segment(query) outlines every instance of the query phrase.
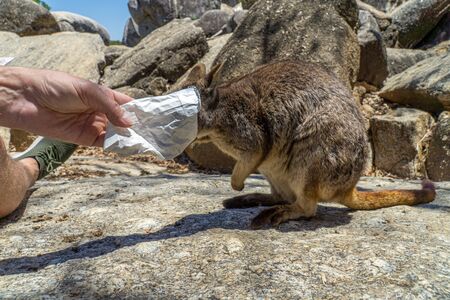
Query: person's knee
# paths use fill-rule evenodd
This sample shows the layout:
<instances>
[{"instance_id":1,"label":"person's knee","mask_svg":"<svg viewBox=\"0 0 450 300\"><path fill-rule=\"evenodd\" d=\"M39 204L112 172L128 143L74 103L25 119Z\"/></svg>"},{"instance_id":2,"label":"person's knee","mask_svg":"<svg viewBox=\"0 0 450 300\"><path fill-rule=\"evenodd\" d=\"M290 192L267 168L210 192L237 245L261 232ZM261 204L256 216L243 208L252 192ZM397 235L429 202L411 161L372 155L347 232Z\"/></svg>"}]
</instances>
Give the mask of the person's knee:
<instances>
[{"instance_id":1,"label":"person's knee","mask_svg":"<svg viewBox=\"0 0 450 300\"><path fill-rule=\"evenodd\" d=\"M13 161L8 154L4 143L0 137L0 211L0 219L10 214L19 207L25 196L28 188L29 188L32 182L28 170L20 163Z\"/></svg>"}]
</instances>

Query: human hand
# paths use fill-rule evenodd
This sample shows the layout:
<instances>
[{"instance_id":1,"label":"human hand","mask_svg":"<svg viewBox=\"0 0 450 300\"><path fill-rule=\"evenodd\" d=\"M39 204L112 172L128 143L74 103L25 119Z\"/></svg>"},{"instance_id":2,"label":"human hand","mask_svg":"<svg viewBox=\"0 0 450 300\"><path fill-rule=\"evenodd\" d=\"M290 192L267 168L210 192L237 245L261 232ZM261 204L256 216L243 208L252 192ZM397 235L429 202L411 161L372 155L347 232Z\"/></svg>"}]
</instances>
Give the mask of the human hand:
<instances>
[{"instance_id":1,"label":"human hand","mask_svg":"<svg viewBox=\"0 0 450 300\"><path fill-rule=\"evenodd\" d=\"M108 121L117 126L128 127L132 125L130 121L125 119L120 105L129 102L132 98L103 86L70 75L62 72L11 67L0 67L0 125L7 127L25 130L40 135L58 139L77 144L102 146Z\"/></svg>"}]
</instances>

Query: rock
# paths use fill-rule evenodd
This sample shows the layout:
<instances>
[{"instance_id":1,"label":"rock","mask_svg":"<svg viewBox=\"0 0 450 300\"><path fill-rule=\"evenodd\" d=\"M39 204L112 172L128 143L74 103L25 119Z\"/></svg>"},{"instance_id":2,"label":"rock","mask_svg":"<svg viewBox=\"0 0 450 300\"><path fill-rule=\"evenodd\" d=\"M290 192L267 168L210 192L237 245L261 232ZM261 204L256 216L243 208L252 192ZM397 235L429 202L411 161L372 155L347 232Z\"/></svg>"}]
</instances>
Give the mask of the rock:
<instances>
[{"instance_id":1,"label":"rock","mask_svg":"<svg viewBox=\"0 0 450 300\"><path fill-rule=\"evenodd\" d=\"M155 27L155 29L161 26L166 24L178 16L173 14L174 10L173 6L174 4L172 0L168 1L162 0L128 0L128 8L130 13L133 20L136 24L140 24L146 20L153 20Z\"/></svg>"},{"instance_id":2,"label":"rock","mask_svg":"<svg viewBox=\"0 0 450 300\"><path fill-rule=\"evenodd\" d=\"M338 77L349 86L356 80L359 66L359 47L355 33L353 29L357 22L357 7L353 1L341 0L332 2L323 0L312 3L311 1L263 0L254 3L247 16L222 50L215 63L225 62L222 73L224 81L250 72L259 65L278 59L286 58L303 60L321 63L336 73Z\"/></svg>"},{"instance_id":3,"label":"rock","mask_svg":"<svg viewBox=\"0 0 450 300\"><path fill-rule=\"evenodd\" d=\"M232 34L227 34L212 38L207 41L209 50L197 63L203 63L206 67L208 73L212 67L214 61L221 50L230 38ZM192 68L190 68L185 74L178 79L178 80L171 88L172 91L178 90L183 82L186 78L190 72Z\"/></svg>"},{"instance_id":4,"label":"rock","mask_svg":"<svg viewBox=\"0 0 450 300\"><path fill-rule=\"evenodd\" d=\"M388 66L389 74L389 78L404 71L419 62L427 58L434 56L435 54L430 51L426 51L413 49L389 48L386 49L387 55Z\"/></svg>"},{"instance_id":5,"label":"rock","mask_svg":"<svg viewBox=\"0 0 450 300\"><path fill-rule=\"evenodd\" d=\"M222 2L220 6L220 10L224 11L225 12L230 15L233 15L235 11L233 7L229 5Z\"/></svg>"},{"instance_id":6,"label":"rock","mask_svg":"<svg viewBox=\"0 0 450 300\"><path fill-rule=\"evenodd\" d=\"M448 13L443 17L441 19L437 25L436 24L435 28L416 46L422 49L428 49L437 45L440 43L450 40L450 12L446 12Z\"/></svg>"},{"instance_id":7,"label":"rock","mask_svg":"<svg viewBox=\"0 0 450 300\"><path fill-rule=\"evenodd\" d=\"M374 156L373 150L373 146L371 141L369 141L367 149L368 149L368 155L367 157L365 169L363 175L366 176L370 174L374 171L374 159L373 154Z\"/></svg>"},{"instance_id":8,"label":"rock","mask_svg":"<svg viewBox=\"0 0 450 300\"><path fill-rule=\"evenodd\" d=\"M229 33L234 32L235 29L240 25L247 15L248 14L248 10L237 10L233 15L228 21L224 28L225 29L224 32Z\"/></svg>"},{"instance_id":9,"label":"rock","mask_svg":"<svg viewBox=\"0 0 450 300\"><path fill-rule=\"evenodd\" d=\"M58 33L51 35L44 35L25 37L14 36L9 33L0 32L0 57L16 57L8 66L16 66L36 68L41 68L53 70L63 71L79 77L98 82L100 77L100 72L105 66L104 50L105 46L99 35L86 33L68 32Z\"/></svg>"},{"instance_id":10,"label":"rock","mask_svg":"<svg viewBox=\"0 0 450 300\"><path fill-rule=\"evenodd\" d=\"M145 91L140 89L127 86L124 87L122 87L115 90L136 99L141 98L147 97L149 96Z\"/></svg>"},{"instance_id":11,"label":"rock","mask_svg":"<svg viewBox=\"0 0 450 300\"><path fill-rule=\"evenodd\" d=\"M238 4L239 0L221 0L221 3L229 6L232 7L236 6Z\"/></svg>"},{"instance_id":12,"label":"rock","mask_svg":"<svg viewBox=\"0 0 450 300\"><path fill-rule=\"evenodd\" d=\"M193 24L195 25L203 29L203 30L208 37L213 35L220 31L224 25L226 25L231 16L233 16L224 11L216 9L217 10L211 10L204 13L200 19Z\"/></svg>"},{"instance_id":13,"label":"rock","mask_svg":"<svg viewBox=\"0 0 450 300\"><path fill-rule=\"evenodd\" d=\"M267 0L260 0L252 7L243 21L233 34L216 58L213 64L224 63L221 75L224 81L249 73L258 66L274 60L287 58L304 60L320 63L331 69L349 86L356 80L359 66L359 47L356 35L353 29L357 22L357 12L356 4L352 1L342 0L331 2L322 0L313 4L309 1ZM210 144L201 152L208 155L208 168L213 160L221 164L219 169L223 169L222 160L227 162L229 170L233 164L225 155L212 157L220 153L218 149L213 149L214 145ZM194 160L200 164L207 165L198 159L202 157L198 155ZM334 31L326 29L333 27Z\"/></svg>"},{"instance_id":14,"label":"rock","mask_svg":"<svg viewBox=\"0 0 450 300\"><path fill-rule=\"evenodd\" d=\"M383 39L386 47L393 48L398 46L397 44L399 32L397 25L391 23L388 27L383 30L382 33Z\"/></svg>"},{"instance_id":15,"label":"rock","mask_svg":"<svg viewBox=\"0 0 450 300\"><path fill-rule=\"evenodd\" d=\"M149 83L156 78L162 78L166 80L170 83L174 83L180 77L204 55L208 51L208 47L205 36L202 29L192 25L192 21L182 20L174 20L168 24L154 31L136 46L125 53L115 61L113 65L106 67L104 79L105 84L113 88L118 88L124 86L133 86L139 82L141 86L143 81Z\"/></svg>"},{"instance_id":16,"label":"rock","mask_svg":"<svg viewBox=\"0 0 450 300\"><path fill-rule=\"evenodd\" d=\"M6 145L6 149L10 148L9 147L10 141L10 128L0 127L0 138L4 143Z\"/></svg>"},{"instance_id":17,"label":"rock","mask_svg":"<svg viewBox=\"0 0 450 300\"><path fill-rule=\"evenodd\" d=\"M410 0L395 9L392 13L392 24L398 28L398 46L401 48L411 48L418 44L436 25L440 20L450 9L450 0Z\"/></svg>"},{"instance_id":18,"label":"rock","mask_svg":"<svg viewBox=\"0 0 450 300\"><path fill-rule=\"evenodd\" d=\"M159 77L159 76L149 80L146 78L144 78L135 83L133 86L139 89L143 90L149 95L156 96L158 96L162 95L168 91L170 85L168 80L162 77Z\"/></svg>"},{"instance_id":19,"label":"rock","mask_svg":"<svg viewBox=\"0 0 450 300\"><path fill-rule=\"evenodd\" d=\"M123 36L122 43L127 46L132 47L133 47L138 44L141 39L141 38L137 32L136 26L133 21L132 18L129 18L126 23Z\"/></svg>"},{"instance_id":20,"label":"rock","mask_svg":"<svg viewBox=\"0 0 450 300\"><path fill-rule=\"evenodd\" d=\"M450 181L450 112L446 111L441 113L434 129L432 138L430 144L429 151L426 163L427 171L429 178L434 181Z\"/></svg>"},{"instance_id":21,"label":"rock","mask_svg":"<svg viewBox=\"0 0 450 300\"><path fill-rule=\"evenodd\" d=\"M450 53L434 56L421 61L404 71L386 80L384 88L380 92L380 96L390 101L402 104L406 104L430 112L439 112L443 110L450 110Z\"/></svg>"},{"instance_id":22,"label":"rock","mask_svg":"<svg viewBox=\"0 0 450 300\"><path fill-rule=\"evenodd\" d=\"M437 55L442 55L450 52L450 40L443 42L432 48L428 50Z\"/></svg>"},{"instance_id":23,"label":"rock","mask_svg":"<svg viewBox=\"0 0 450 300\"><path fill-rule=\"evenodd\" d=\"M158 28L168 23L176 18L184 18L199 19L206 11L220 8L220 0L133 0L128 0L128 6L132 19L127 22L125 29L123 41L126 46L134 46L143 38ZM136 41L136 35L138 35L137 42Z\"/></svg>"},{"instance_id":24,"label":"rock","mask_svg":"<svg viewBox=\"0 0 450 300\"><path fill-rule=\"evenodd\" d=\"M390 12L395 9L395 8L408 1L409 0L363 0L363 2L367 3L380 10L386 12Z\"/></svg>"},{"instance_id":25,"label":"rock","mask_svg":"<svg viewBox=\"0 0 450 300\"><path fill-rule=\"evenodd\" d=\"M126 298L189 299L348 299L400 298L445 299L450 278L446 268L450 257L448 238L450 234L450 182L437 183L437 197L433 203L413 207L401 206L371 211L351 211L339 205L326 203L319 205L318 216L309 220L301 219L286 223L273 230L249 230L249 222L263 208L224 210L221 203L224 199L241 194L231 191L230 177L192 173L175 175L149 163L121 162L105 159L74 157L65 166L86 170L88 165L107 172L106 177L73 179L63 176L38 182L28 201L27 208L0 222L0 288L3 299L59 298L68 299ZM369 177L361 180L358 186L367 189L419 189L421 182ZM260 175L247 179L245 193L268 192L271 188ZM148 172L139 177L144 167Z\"/></svg>"},{"instance_id":26,"label":"rock","mask_svg":"<svg viewBox=\"0 0 450 300\"><path fill-rule=\"evenodd\" d=\"M358 41L361 49L360 58L360 63L358 81L363 81L374 85L380 87L388 75L386 51L381 33L375 18L367 11L360 10L359 13L360 27L358 31Z\"/></svg>"},{"instance_id":27,"label":"rock","mask_svg":"<svg viewBox=\"0 0 450 300\"><path fill-rule=\"evenodd\" d=\"M223 153L212 143L205 144L199 144L195 146L189 146L185 151L189 158L199 166L204 169L213 169L225 173L230 173L232 170L235 163L234 159ZM214 61L221 50L231 36L231 34L226 34L209 40L208 41L209 50L207 54L200 59L199 63L205 64L208 72L212 67ZM171 89L173 91L178 90L190 71L190 70L183 75Z\"/></svg>"},{"instance_id":28,"label":"rock","mask_svg":"<svg viewBox=\"0 0 450 300\"><path fill-rule=\"evenodd\" d=\"M108 45L110 41L110 36L106 28L93 19L70 12L59 11L57 12L51 12L57 21L60 31L72 31L90 33L95 33L100 35L106 45Z\"/></svg>"},{"instance_id":29,"label":"rock","mask_svg":"<svg viewBox=\"0 0 450 300\"><path fill-rule=\"evenodd\" d=\"M223 173L231 173L235 164L235 160L231 157L219 150L214 144L210 143L205 143L207 144L192 145L188 147L185 151L189 158L199 166L200 168L208 170L214 170Z\"/></svg>"},{"instance_id":30,"label":"rock","mask_svg":"<svg viewBox=\"0 0 450 300\"><path fill-rule=\"evenodd\" d=\"M105 50L105 58L106 64L107 66L112 65L115 60L131 48L123 45L113 45L108 47Z\"/></svg>"},{"instance_id":31,"label":"rock","mask_svg":"<svg viewBox=\"0 0 450 300\"><path fill-rule=\"evenodd\" d=\"M221 0L176 0L175 3L178 7L177 12L178 13L177 18L183 18L188 17L192 19L197 19L201 17L206 11L214 9L220 9Z\"/></svg>"},{"instance_id":32,"label":"rock","mask_svg":"<svg viewBox=\"0 0 450 300\"><path fill-rule=\"evenodd\" d=\"M240 2L241 2L244 9L247 9L252 8L250 7L258 1L259 0L240 0Z\"/></svg>"},{"instance_id":33,"label":"rock","mask_svg":"<svg viewBox=\"0 0 450 300\"><path fill-rule=\"evenodd\" d=\"M406 108L398 108L389 114L380 116L375 116L370 120L372 141L374 148L374 165L376 168L404 178L425 177L425 161L424 150L426 147L424 138L430 129L434 121L431 115L425 112L419 110Z\"/></svg>"},{"instance_id":34,"label":"rock","mask_svg":"<svg viewBox=\"0 0 450 300\"><path fill-rule=\"evenodd\" d=\"M366 3L359 0L356 0L357 5L359 9L359 10L363 10L369 12L374 18L382 20L380 19L384 19L389 20L391 19L390 15L385 13L385 12L379 10L375 7L371 5Z\"/></svg>"},{"instance_id":35,"label":"rock","mask_svg":"<svg viewBox=\"0 0 450 300\"><path fill-rule=\"evenodd\" d=\"M48 10L42 6L35 3L31 0L0 0L0 31L4 31L13 32L23 36L46 34L54 33L59 31L58 25L55 19Z\"/></svg>"}]
</instances>

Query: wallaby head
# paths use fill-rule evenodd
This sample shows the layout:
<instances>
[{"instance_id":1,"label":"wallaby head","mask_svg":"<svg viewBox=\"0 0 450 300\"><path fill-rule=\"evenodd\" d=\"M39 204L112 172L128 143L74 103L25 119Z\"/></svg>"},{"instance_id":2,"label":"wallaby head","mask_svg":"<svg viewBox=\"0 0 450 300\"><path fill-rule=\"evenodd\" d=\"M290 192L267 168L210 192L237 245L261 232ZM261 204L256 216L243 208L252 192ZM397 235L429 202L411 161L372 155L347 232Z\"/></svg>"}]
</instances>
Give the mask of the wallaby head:
<instances>
[{"instance_id":1,"label":"wallaby head","mask_svg":"<svg viewBox=\"0 0 450 300\"><path fill-rule=\"evenodd\" d=\"M198 132L198 136L196 142L206 142L208 133L211 128L208 128L209 111L213 110L218 103L214 103L219 99L214 95L215 91L215 87L219 84L221 71L223 66L223 64L216 65L207 73L206 67L202 62L193 67L181 86L184 88L190 86L194 86L199 90L201 101L201 109L199 113Z\"/></svg>"}]
</instances>

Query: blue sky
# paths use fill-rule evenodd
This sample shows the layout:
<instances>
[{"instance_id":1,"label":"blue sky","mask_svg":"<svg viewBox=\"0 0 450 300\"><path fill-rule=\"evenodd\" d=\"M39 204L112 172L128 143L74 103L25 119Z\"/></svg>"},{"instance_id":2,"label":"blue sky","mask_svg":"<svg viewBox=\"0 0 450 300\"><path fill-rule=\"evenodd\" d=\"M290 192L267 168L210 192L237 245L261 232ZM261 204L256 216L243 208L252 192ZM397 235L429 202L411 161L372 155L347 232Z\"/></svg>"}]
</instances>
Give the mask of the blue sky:
<instances>
[{"instance_id":1,"label":"blue sky","mask_svg":"<svg viewBox=\"0 0 450 300\"><path fill-rule=\"evenodd\" d=\"M89 17L97 21L105 27L106 27L110 34L112 40L122 40L123 31L126 21L130 16L127 5L128 1L126 0L43 0L51 7L52 11L68 11Z\"/></svg>"}]
</instances>

